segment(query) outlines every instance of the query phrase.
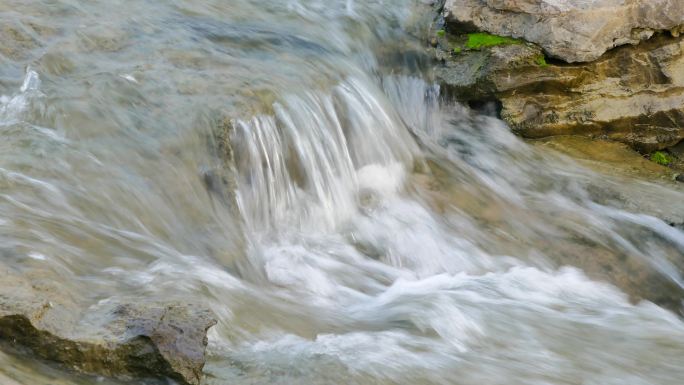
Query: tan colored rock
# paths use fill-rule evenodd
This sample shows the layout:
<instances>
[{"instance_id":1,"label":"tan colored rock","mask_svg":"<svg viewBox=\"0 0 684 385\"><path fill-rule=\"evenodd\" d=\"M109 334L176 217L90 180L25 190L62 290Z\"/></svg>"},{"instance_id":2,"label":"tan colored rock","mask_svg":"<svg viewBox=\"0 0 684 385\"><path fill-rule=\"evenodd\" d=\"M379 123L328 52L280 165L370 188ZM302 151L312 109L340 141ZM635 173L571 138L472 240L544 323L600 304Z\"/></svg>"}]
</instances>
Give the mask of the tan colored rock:
<instances>
[{"instance_id":1,"label":"tan colored rock","mask_svg":"<svg viewBox=\"0 0 684 385\"><path fill-rule=\"evenodd\" d=\"M679 185L674 184L675 171L667 167L657 164L631 149L626 144L607 140L595 139L579 136L556 136L527 141L536 147L555 150L572 157L586 167L606 175L621 176L639 179L650 182L668 182L668 188L673 189ZM668 213L675 215L677 217L665 219L673 221L677 218L684 222L684 206L678 204L677 207L668 208ZM651 212L652 215L663 217L663 213ZM654 202L661 206L668 206L666 202ZM678 189L684 191L684 186Z\"/></svg>"},{"instance_id":2,"label":"tan colored rock","mask_svg":"<svg viewBox=\"0 0 684 385\"><path fill-rule=\"evenodd\" d=\"M684 3L680 0L447 0L444 7L445 18L452 28L464 31L482 30L493 34L519 38L535 43L542 47L548 55L569 62L586 62L595 60L612 48L627 44L636 44L651 37L656 31L671 31L674 36L678 36L684 23Z\"/></svg>"},{"instance_id":3,"label":"tan colored rock","mask_svg":"<svg viewBox=\"0 0 684 385\"><path fill-rule=\"evenodd\" d=\"M541 52L536 46L525 44L494 47L488 50L467 52L450 56L436 70L438 80L445 85L446 90L462 100L498 100L501 104L501 117L509 123L513 130L528 138L538 138L556 135L583 135L613 139L627 144L643 152L649 152L675 145L684 139L684 38L660 36L637 46L626 46L609 52L594 62L577 64L549 65L540 64Z\"/></svg>"},{"instance_id":4,"label":"tan colored rock","mask_svg":"<svg viewBox=\"0 0 684 385\"><path fill-rule=\"evenodd\" d=\"M199 385L204 364L204 353L207 343L206 331L216 323L209 311L199 306L175 303L147 303L143 301L132 304L107 303L85 312L55 283L46 278L32 277L28 278L0 265L0 340L18 350L27 349L37 356L63 364L80 372L115 377L169 377L182 384Z\"/></svg>"},{"instance_id":5,"label":"tan colored rock","mask_svg":"<svg viewBox=\"0 0 684 385\"><path fill-rule=\"evenodd\" d=\"M42 47L46 41L58 32L56 29L46 25L37 23L36 21L28 17L22 16L12 12L10 17L0 14L0 57L5 57L14 60L23 60L29 57L29 53L38 48Z\"/></svg>"}]
</instances>

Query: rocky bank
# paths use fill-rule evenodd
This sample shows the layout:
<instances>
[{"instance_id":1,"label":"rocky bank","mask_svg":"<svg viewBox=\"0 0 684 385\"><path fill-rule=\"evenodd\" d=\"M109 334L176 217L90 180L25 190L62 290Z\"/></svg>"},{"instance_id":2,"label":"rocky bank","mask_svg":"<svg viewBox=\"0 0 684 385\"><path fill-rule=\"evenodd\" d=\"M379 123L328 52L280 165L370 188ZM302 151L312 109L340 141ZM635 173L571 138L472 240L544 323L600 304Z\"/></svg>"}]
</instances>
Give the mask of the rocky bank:
<instances>
[{"instance_id":1,"label":"rocky bank","mask_svg":"<svg viewBox=\"0 0 684 385\"><path fill-rule=\"evenodd\" d=\"M608 175L640 181L642 188L626 193L612 189L610 183L588 187L594 201L614 204L627 210L655 216L675 227L684 226L684 208L678 200L664 195L663 183L675 189L674 181L684 181L684 39L681 33L684 22L684 2L675 0L447 0L435 3L438 15L428 38L437 59L434 74L445 96L486 114L495 114L535 147L549 149L571 156L585 166ZM538 240L561 257L555 263L579 267L591 277L613 283L636 300L646 299L680 312L683 289L649 268L647 262L620 255L609 248L579 240ZM670 262L680 270L684 264L684 260L672 249Z\"/></svg>"},{"instance_id":2,"label":"rocky bank","mask_svg":"<svg viewBox=\"0 0 684 385\"><path fill-rule=\"evenodd\" d=\"M446 93L475 107L494 102L501 118L508 122L514 131L527 138L540 138L558 135L579 135L622 142L646 155L659 150L671 151L684 138L684 38L680 34L684 19L684 2L673 0L595 0L591 1L535 0L449 0L439 5L440 17L435 26L431 43L436 47L436 55L440 62L436 69L437 80L443 85Z\"/></svg>"},{"instance_id":3,"label":"rocky bank","mask_svg":"<svg viewBox=\"0 0 684 385\"><path fill-rule=\"evenodd\" d=\"M24 274L9 267L0 265L0 343L12 351L21 353L25 352L60 364L83 373L122 378L170 378L181 384L196 385L200 383L207 340L206 331L217 322L210 311L200 306L170 302L166 303L141 301L133 303L106 302L83 309L77 294L66 292L65 286L50 278L50 274Z\"/></svg>"}]
</instances>

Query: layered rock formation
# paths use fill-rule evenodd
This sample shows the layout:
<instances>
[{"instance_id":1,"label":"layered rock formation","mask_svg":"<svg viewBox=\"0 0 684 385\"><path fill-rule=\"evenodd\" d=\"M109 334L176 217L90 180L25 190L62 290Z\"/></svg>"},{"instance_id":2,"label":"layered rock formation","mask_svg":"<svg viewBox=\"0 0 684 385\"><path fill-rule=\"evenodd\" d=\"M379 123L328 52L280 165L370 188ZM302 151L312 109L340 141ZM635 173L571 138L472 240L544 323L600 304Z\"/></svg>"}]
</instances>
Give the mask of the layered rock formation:
<instances>
[{"instance_id":1,"label":"layered rock formation","mask_svg":"<svg viewBox=\"0 0 684 385\"><path fill-rule=\"evenodd\" d=\"M535 138L555 135L578 134L602 137L624 142L644 153L675 145L684 138L684 39L659 36L637 46L629 46L611 51L594 62L574 65L546 64L540 48L529 44L513 44L496 46L485 49L454 54L445 50L442 54L446 61L436 71L438 78L452 94L465 101L496 100L501 103L501 117L508 122L515 131L526 137Z\"/></svg>"},{"instance_id":2,"label":"layered rock formation","mask_svg":"<svg viewBox=\"0 0 684 385\"><path fill-rule=\"evenodd\" d=\"M626 44L635 44L650 37L657 31L671 31L673 35L679 35L684 24L684 2L677 0L447 0L444 8L447 21L454 28L463 31L481 30L494 34L519 38L540 45L549 56L569 62L586 62L595 60L612 48Z\"/></svg>"},{"instance_id":3,"label":"layered rock formation","mask_svg":"<svg viewBox=\"0 0 684 385\"><path fill-rule=\"evenodd\" d=\"M499 108L499 114L516 132L527 138L539 138L557 135L579 135L620 141L643 153L670 148L684 140L684 37L680 36L684 22L684 2L672 0L447 0L442 2L441 23L447 29L435 31L432 40L441 63L436 69L437 81L444 85L445 93L476 106L494 102Z\"/></svg>"},{"instance_id":4,"label":"layered rock formation","mask_svg":"<svg viewBox=\"0 0 684 385\"><path fill-rule=\"evenodd\" d=\"M170 378L182 384L199 385L201 377L207 340L206 331L216 323L209 310L197 306L175 303L106 303L86 312L81 311L73 296L48 278L33 276L27 277L0 265L0 342L16 351L28 351L47 360L56 361L80 372L115 377L155 377Z\"/></svg>"}]
</instances>

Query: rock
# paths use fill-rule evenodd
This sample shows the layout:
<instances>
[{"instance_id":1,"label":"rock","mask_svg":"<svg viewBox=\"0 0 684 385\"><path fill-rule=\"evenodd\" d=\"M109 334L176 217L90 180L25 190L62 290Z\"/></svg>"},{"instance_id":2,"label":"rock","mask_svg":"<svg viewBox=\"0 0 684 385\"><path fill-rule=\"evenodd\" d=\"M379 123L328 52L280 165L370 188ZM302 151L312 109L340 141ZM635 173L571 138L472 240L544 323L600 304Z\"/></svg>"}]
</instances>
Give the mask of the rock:
<instances>
[{"instance_id":1,"label":"rock","mask_svg":"<svg viewBox=\"0 0 684 385\"><path fill-rule=\"evenodd\" d=\"M40 23L26 15L21 15L15 12L11 12L6 14L0 14L0 57L4 57L13 60L24 60L28 58L33 50L43 47L46 41L58 33L57 29Z\"/></svg>"},{"instance_id":2,"label":"rock","mask_svg":"<svg viewBox=\"0 0 684 385\"><path fill-rule=\"evenodd\" d=\"M199 385L204 364L204 354L207 343L206 331L216 323L210 311L199 306L175 303L104 303L82 315L76 302L67 294L60 292L59 286L46 280L29 279L0 266L0 340L14 349L27 350L42 358L61 363L80 372L115 377L162 377L171 378L182 384Z\"/></svg>"},{"instance_id":3,"label":"rock","mask_svg":"<svg viewBox=\"0 0 684 385\"><path fill-rule=\"evenodd\" d=\"M596 60L607 51L618 46L628 44L636 44L651 37L656 31L671 31L672 36L680 36L684 22L684 3L680 0L587 0L583 1L565 0L447 0L444 7L445 18L452 30L467 31L481 30L494 34L519 38L538 44L549 56L569 62L586 62Z\"/></svg>"},{"instance_id":4,"label":"rock","mask_svg":"<svg viewBox=\"0 0 684 385\"><path fill-rule=\"evenodd\" d=\"M646 300L668 309L677 314L684 315L682 304L684 300L684 289L662 273L657 271L652 264L642 258L623 253L617 252L609 247L587 239L578 239L570 240L559 238L551 238L546 240L539 240L537 247L539 251L546 255L559 266L572 266L580 268L589 278L611 283L629 296L631 301L635 303Z\"/></svg>"},{"instance_id":5,"label":"rock","mask_svg":"<svg viewBox=\"0 0 684 385\"><path fill-rule=\"evenodd\" d=\"M527 142L538 148L556 151L572 157L584 166L601 174L622 179L629 184L622 184L623 188L618 189L609 183L599 186L592 187L592 191L596 193L593 197L596 201L603 202L608 197L611 202L626 210L650 215L661 219L667 223L684 223L684 206L680 203L684 193L684 188L680 185L675 183L676 177L676 172L670 168L653 162L621 143L598 139L594 139L578 136L557 136L533 140ZM684 268L684 258L681 262Z\"/></svg>"},{"instance_id":6,"label":"rock","mask_svg":"<svg viewBox=\"0 0 684 385\"><path fill-rule=\"evenodd\" d=\"M39 41L22 25L18 23L3 23L0 27L0 54L11 59L24 59L27 52L40 46Z\"/></svg>"},{"instance_id":7,"label":"rock","mask_svg":"<svg viewBox=\"0 0 684 385\"><path fill-rule=\"evenodd\" d=\"M437 162L429 162L429 173L411 175L411 183L437 212L444 213L454 210L498 231L504 235L492 253L508 253L522 257L526 255L544 255L542 266L557 268L571 266L581 269L592 279L611 283L630 296L633 302L648 300L683 315L684 288L657 269L653 261L603 240L598 234L607 234L602 231L592 234L591 230L575 232L567 220L573 215L567 212L557 220L545 210L535 210L526 205L518 206L507 201L488 198L489 192L472 188L473 184L465 183ZM529 151L540 155L540 161L559 162L570 160L553 153L557 150L582 160L582 165L609 176L604 177L577 178L593 202L619 208L629 212L651 215L670 223L682 223L684 219L684 207L681 203L684 196L684 186L678 186L671 181L652 177L649 173L655 170L664 176L668 169L646 160L634 151L619 143L576 137L556 137L530 141L533 146ZM675 246L659 245L667 248L663 254L677 271L684 271L684 258ZM546 223L550 230L559 225L565 230L560 232L553 230L530 234L528 223ZM580 171L569 165L563 171L578 170L577 175L587 175L586 170ZM636 173L638 179L634 181L633 165L646 168ZM625 183L611 183L616 178L623 178ZM535 257L529 263L536 265L540 261ZM655 235L644 233L644 240Z\"/></svg>"},{"instance_id":8,"label":"rock","mask_svg":"<svg viewBox=\"0 0 684 385\"><path fill-rule=\"evenodd\" d=\"M527 141L538 148L552 149L570 156L589 168L607 175L619 175L651 181L672 182L675 172L667 167L658 164L649 160L622 143L599 139L593 139L580 136L556 136L546 138ZM684 205L678 210L682 219L684 219Z\"/></svg>"},{"instance_id":9,"label":"rock","mask_svg":"<svg viewBox=\"0 0 684 385\"><path fill-rule=\"evenodd\" d=\"M607 138L625 143L642 152L647 153L675 145L684 139L684 37L658 36L637 46L621 47L605 54L595 62L575 64L547 64L541 49L531 44L501 45L477 51L465 51L458 54L451 53L460 47L441 46L438 55L444 62L435 69L436 76L446 92L465 102L494 101L500 104L500 115L514 131L527 138L538 138L556 135L583 135Z\"/></svg>"},{"instance_id":10,"label":"rock","mask_svg":"<svg viewBox=\"0 0 684 385\"><path fill-rule=\"evenodd\" d=\"M660 219L671 226L680 228L684 220L684 205L680 204L684 196L684 187L672 181L675 174L673 170L651 161L621 143L576 136L557 136L527 141L538 149L558 151L575 159L583 166L607 176L605 181L589 180L586 188L592 201L620 208L629 212L649 215ZM590 277L610 282L628 294L635 301L646 299L684 315L684 288L653 268L653 262L621 252L594 240L577 238L571 241L561 238L550 240L541 240L542 247L546 247L549 254L560 264L567 264L581 268ZM669 264L677 271L684 271L684 258L674 245L664 253ZM611 180L622 180L618 185Z\"/></svg>"}]
</instances>

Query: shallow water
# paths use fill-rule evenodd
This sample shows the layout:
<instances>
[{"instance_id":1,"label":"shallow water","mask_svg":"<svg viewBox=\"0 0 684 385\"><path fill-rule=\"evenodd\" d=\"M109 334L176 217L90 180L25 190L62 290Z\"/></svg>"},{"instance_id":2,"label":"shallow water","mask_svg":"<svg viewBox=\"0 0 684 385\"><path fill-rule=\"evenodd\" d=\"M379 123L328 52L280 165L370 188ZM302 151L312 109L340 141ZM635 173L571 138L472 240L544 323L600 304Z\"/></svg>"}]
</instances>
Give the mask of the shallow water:
<instances>
[{"instance_id":1,"label":"shallow water","mask_svg":"<svg viewBox=\"0 0 684 385\"><path fill-rule=\"evenodd\" d=\"M2 262L22 270L52 273L72 292L83 293L82 307L96 310L102 303L148 298L207 303L220 321L210 332L205 384L679 384L684 376L684 322L673 312L684 285L684 232L655 217L663 202L682 202L684 192L675 185L658 185L597 174L563 157L525 144L497 119L476 114L441 97L439 88L431 83L429 57L422 47L430 9L419 1L285 0L267 2L241 1L7 1L0 3L0 183L0 233ZM0 354L0 374L22 385L116 383L110 380L78 376L39 363ZM228 163L215 134L228 126L234 164ZM645 288L631 274L648 269L658 284ZM665 307L635 299L645 293ZM600 278L609 264L613 280Z\"/></svg>"}]
</instances>

